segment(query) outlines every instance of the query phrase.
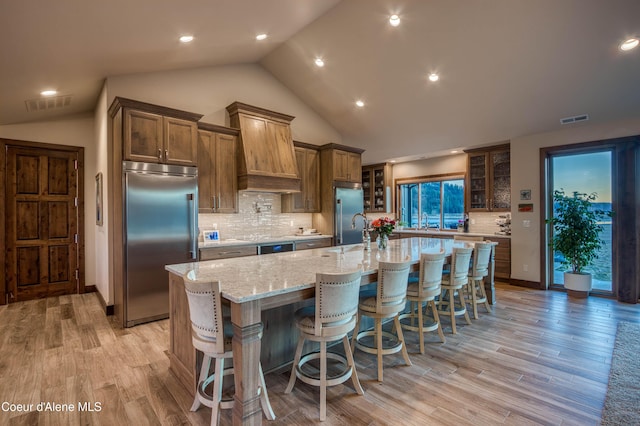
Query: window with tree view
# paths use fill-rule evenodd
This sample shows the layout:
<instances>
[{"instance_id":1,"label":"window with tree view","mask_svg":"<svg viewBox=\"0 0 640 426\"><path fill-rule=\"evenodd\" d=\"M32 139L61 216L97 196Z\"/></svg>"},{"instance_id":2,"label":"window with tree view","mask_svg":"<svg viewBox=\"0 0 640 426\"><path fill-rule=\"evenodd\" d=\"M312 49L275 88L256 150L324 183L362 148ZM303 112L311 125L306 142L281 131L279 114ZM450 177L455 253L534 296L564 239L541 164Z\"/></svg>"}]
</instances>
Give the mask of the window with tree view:
<instances>
[{"instance_id":1,"label":"window with tree view","mask_svg":"<svg viewBox=\"0 0 640 426\"><path fill-rule=\"evenodd\" d=\"M444 179L428 179L398 184L398 188L400 220L407 226L413 228L427 228L456 229L459 222L464 220L464 181L462 177L457 176Z\"/></svg>"}]
</instances>

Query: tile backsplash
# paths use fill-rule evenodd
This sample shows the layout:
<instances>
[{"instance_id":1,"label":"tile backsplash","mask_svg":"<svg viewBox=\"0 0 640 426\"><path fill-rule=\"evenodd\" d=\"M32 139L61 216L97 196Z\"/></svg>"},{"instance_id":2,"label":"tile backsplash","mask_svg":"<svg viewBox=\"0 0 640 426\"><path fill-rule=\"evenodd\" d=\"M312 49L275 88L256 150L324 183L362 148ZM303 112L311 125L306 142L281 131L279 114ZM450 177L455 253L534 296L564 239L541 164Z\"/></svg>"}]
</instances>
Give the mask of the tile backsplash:
<instances>
[{"instance_id":1,"label":"tile backsplash","mask_svg":"<svg viewBox=\"0 0 640 426\"><path fill-rule=\"evenodd\" d=\"M239 239L254 239L258 237L277 237L295 234L301 227L306 229L312 227L312 213L281 213L281 195L276 193L241 192L238 193L239 212L235 214L199 214L199 231L218 228L222 239L234 238Z\"/></svg>"},{"instance_id":2,"label":"tile backsplash","mask_svg":"<svg viewBox=\"0 0 640 426\"><path fill-rule=\"evenodd\" d=\"M496 232L500 231L500 227L495 222L499 217L502 213L486 212L470 212L469 215L470 222L469 227L469 232L492 234Z\"/></svg>"}]
</instances>

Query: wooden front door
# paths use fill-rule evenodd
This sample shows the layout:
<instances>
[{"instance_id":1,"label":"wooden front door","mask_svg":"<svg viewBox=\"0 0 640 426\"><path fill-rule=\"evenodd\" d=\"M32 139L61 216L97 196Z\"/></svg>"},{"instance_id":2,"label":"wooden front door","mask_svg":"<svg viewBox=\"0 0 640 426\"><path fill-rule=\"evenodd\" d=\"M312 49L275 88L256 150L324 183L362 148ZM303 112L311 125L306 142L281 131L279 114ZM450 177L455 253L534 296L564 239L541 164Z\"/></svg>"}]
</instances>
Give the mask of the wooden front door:
<instances>
[{"instance_id":1,"label":"wooden front door","mask_svg":"<svg viewBox=\"0 0 640 426\"><path fill-rule=\"evenodd\" d=\"M78 292L78 210L77 206L78 184L77 168L78 152L9 146L7 150L6 179L6 262L8 301L13 302Z\"/></svg>"}]
</instances>

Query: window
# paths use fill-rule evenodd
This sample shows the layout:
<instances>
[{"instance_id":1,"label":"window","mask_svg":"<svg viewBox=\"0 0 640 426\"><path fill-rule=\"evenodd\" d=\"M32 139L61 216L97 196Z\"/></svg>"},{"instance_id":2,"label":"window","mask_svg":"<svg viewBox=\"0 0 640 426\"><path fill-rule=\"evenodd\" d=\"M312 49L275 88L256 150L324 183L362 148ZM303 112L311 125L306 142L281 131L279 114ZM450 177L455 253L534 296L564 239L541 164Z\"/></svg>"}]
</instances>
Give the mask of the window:
<instances>
[{"instance_id":1,"label":"window","mask_svg":"<svg viewBox=\"0 0 640 426\"><path fill-rule=\"evenodd\" d=\"M410 181L398 182L399 205L400 219L406 226L414 228L427 228L456 229L459 222L464 220L464 180L462 176L450 176L446 177L428 177Z\"/></svg>"}]
</instances>

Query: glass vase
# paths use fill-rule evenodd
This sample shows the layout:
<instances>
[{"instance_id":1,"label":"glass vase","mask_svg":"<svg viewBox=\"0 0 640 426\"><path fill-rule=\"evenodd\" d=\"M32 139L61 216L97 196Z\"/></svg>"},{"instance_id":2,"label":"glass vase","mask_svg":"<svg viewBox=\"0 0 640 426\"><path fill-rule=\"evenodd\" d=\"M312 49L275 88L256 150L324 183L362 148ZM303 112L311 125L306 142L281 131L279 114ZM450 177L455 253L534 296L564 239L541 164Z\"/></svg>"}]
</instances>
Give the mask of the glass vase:
<instances>
[{"instance_id":1,"label":"glass vase","mask_svg":"<svg viewBox=\"0 0 640 426\"><path fill-rule=\"evenodd\" d=\"M389 238L388 240L388 235L384 234L380 234L377 239L377 246L379 250L386 250L388 246L388 244Z\"/></svg>"}]
</instances>

